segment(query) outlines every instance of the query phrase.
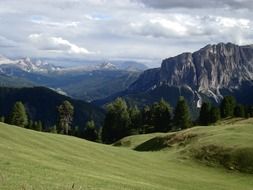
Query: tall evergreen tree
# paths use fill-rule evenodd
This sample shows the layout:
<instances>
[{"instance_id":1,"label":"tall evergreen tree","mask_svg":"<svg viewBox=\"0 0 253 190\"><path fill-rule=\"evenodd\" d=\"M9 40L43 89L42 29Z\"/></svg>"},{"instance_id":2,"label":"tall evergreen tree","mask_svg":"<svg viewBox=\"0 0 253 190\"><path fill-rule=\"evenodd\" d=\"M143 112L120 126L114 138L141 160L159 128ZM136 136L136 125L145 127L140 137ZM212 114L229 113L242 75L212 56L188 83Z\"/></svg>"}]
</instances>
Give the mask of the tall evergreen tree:
<instances>
[{"instance_id":1,"label":"tall evergreen tree","mask_svg":"<svg viewBox=\"0 0 253 190\"><path fill-rule=\"evenodd\" d=\"M237 104L234 109L234 116L237 117L245 117L245 107L243 105L239 104Z\"/></svg>"},{"instance_id":2,"label":"tall evergreen tree","mask_svg":"<svg viewBox=\"0 0 253 190\"><path fill-rule=\"evenodd\" d=\"M58 108L58 131L61 133L68 134L70 129L71 129L71 125L73 118L74 111L74 107L72 105L69 101L64 101Z\"/></svg>"},{"instance_id":3,"label":"tall evergreen tree","mask_svg":"<svg viewBox=\"0 0 253 190\"><path fill-rule=\"evenodd\" d=\"M133 106L135 107L130 108L128 112L129 112L129 115L131 123L130 126L131 130L131 134L139 134L141 129L142 123L142 116L141 112L137 106Z\"/></svg>"},{"instance_id":4,"label":"tall evergreen tree","mask_svg":"<svg viewBox=\"0 0 253 190\"><path fill-rule=\"evenodd\" d=\"M107 111L106 116L104 121L104 125L102 131L102 138L103 142L108 143L112 143L130 134L130 119L126 102L121 98L117 98L116 100L107 106Z\"/></svg>"},{"instance_id":5,"label":"tall evergreen tree","mask_svg":"<svg viewBox=\"0 0 253 190\"><path fill-rule=\"evenodd\" d=\"M0 117L0 122L5 122L5 117L3 116Z\"/></svg>"},{"instance_id":6,"label":"tall evergreen tree","mask_svg":"<svg viewBox=\"0 0 253 190\"><path fill-rule=\"evenodd\" d=\"M172 110L170 106L167 102L162 99L157 103L154 103L151 108L151 115L152 123L154 126L155 133L156 132L166 132L170 130L171 128L171 114L172 116L171 110Z\"/></svg>"},{"instance_id":7,"label":"tall evergreen tree","mask_svg":"<svg viewBox=\"0 0 253 190\"><path fill-rule=\"evenodd\" d=\"M97 141L98 139L98 134L95 124L93 120L89 121L88 121L85 126L84 133L84 138L91 141Z\"/></svg>"},{"instance_id":8,"label":"tall evergreen tree","mask_svg":"<svg viewBox=\"0 0 253 190\"><path fill-rule=\"evenodd\" d=\"M146 105L143 109L141 113L142 119L142 126L140 132L141 133L146 134L144 133L149 133L154 131L154 128L152 120L152 115L150 106Z\"/></svg>"},{"instance_id":9,"label":"tall evergreen tree","mask_svg":"<svg viewBox=\"0 0 253 190\"><path fill-rule=\"evenodd\" d=\"M224 118L229 117L233 117L234 115L234 109L236 105L236 101L234 97L232 96L228 96L224 97L224 98L221 103L220 106L221 117Z\"/></svg>"},{"instance_id":10,"label":"tall evergreen tree","mask_svg":"<svg viewBox=\"0 0 253 190\"><path fill-rule=\"evenodd\" d=\"M199 124L202 125L206 126L209 125L210 121L210 113L211 107L210 103L206 102L203 102L203 103L200 110L199 119Z\"/></svg>"},{"instance_id":11,"label":"tall evergreen tree","mask_svg":"<svg viewBox=\"0 0 253 190\"><path fill-rule=\"evenodd\" d=\"M32 120L30 119L28 122L27 128L29 129L33 129L34 124Z\"/></svg>"},{"instance_id":12,"label":"tall evergreen tree","mask_svg":"<svg viewBox=\"0 0 253 190\"><path fill-rule=\"evenodd\" d=\"M189 112L189 108L186 101L185 101L184 97L180 96L175 109L174 112L174 124L177 130L178 129L185 129L190 127L192 123L191 120Z\"/></svg>"},{"instance_id":13,"label":"tall evergreen tree","mask_svg":"<svg viewBox=\"0 0 253 190\"><path fill-rule=\"evenodd\" d=\"M220 109L216 107L212 106L210 112L210 116L209 117L210 123L216 123L219 119L220 121L221 116L220 115Z\"/></svg>"},{"instance_id":14,"label":"tall evergreen tree","mask_svg":"<svg viewBox=\"0 0 253 190\"><path fill-rule=\"evenodd\" d=\"M10 115L10 124L22 127L25 127L28 123L28 119L26 111L24 106L22 102L19 101L15 103L12 109L12 111Z\"/></svg>"},{"instance_id":15,"label":"tall evergreen tree","mask_svg":"<svg viewBox=\"0 0 253 190\"><path fill-rule=\"evenodd\" d=\"M34 129L37 131L42 131L43 125L42 127L42 122L40 121L38 121L36 126L34 126Z\"/></svg>"}]
</instances>

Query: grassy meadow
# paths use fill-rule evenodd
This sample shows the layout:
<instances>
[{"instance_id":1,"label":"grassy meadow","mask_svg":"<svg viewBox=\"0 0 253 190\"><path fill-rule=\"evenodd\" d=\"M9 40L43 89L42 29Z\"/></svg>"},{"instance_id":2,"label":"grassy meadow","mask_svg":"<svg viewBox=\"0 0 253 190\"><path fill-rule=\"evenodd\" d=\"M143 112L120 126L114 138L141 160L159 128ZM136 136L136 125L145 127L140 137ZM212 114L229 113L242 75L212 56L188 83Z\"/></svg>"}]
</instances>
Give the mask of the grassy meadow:
<instances>
[{"instance_id":1,"label":"grassy meadow","mask_svg":"<svg viewBox=\"0 0 253 190\"><path fill-rule=\"evenodd\" d=\"M70 189L83 190L204 190L236 190L240 189L247 190L252 190L253 184L252 164L253 160L253 119L242 120L238 119L234 119L221 122L215 126L203 127L195 127L184 131L172 133L160 133L144 135L139 135L127 137L114 144L116 146L95 143L73 137L61 135L38 132L0 123L0 190L39 190L50 189L66 190Z\"/></svg>"}]
</instances>

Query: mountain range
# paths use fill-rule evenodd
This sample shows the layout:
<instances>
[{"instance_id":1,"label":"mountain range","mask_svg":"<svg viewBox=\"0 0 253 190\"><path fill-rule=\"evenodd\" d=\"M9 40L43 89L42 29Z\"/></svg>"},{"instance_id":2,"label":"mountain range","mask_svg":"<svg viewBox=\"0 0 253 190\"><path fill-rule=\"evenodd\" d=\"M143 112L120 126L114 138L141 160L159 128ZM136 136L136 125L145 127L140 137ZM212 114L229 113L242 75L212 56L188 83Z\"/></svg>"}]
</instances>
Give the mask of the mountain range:
<instances>
[{"instance_id":1,"label":"mountain range","mask_svg":"<svg viewBox=\"0 0 253 190\"><path fill-rule=\"evenodd\" d=\"M248 103L253 104L253 102L250 97L253 90L253 46L251 45L241 46L230 43L220 43L213 45L208 45L193 53L183 53L177 56L168 58L163 60L160 68L149 69L143 72L136 81L129 86L129 88L106 99L94 102L101 105L113 100L116 96L121 96L133 103L147 104L163 98L175 106L177 100L180 95L185 97L192 108L199 108L203 101L210 101L217 105L225 95L233 95L242 103Z\"/></svg>"},{"instance_id":2,"label":"mountain range","mask_svg":"<svg viewBox=\"0 0 253 190\"><path fill-rule=\"evenodd\" d=\"M188 52L162 60L161 67L146 70L146 66L142 64L134 62L103 62L99 64L75 67L60 67L41 61L32 61L29 58L13 60L0 56L0 72L1 86L10 86L15 85L15 87L32 86L43 86L51 88L58 92L75 98L93 102L100 106L110 102L119 96L125 98L129 104L135 104L142 106L155 102L163 98L169 102L174 108L179 96L184 96L195 113L201 105L203 101L209 101L215 104L219 104L222 98L227 95L234 95L240 103L247 104L253 104L251 97L253 93L253 45L247 45L241 46L230 43L218 43L220 44L208 45L193 53Z\"/></svg>"},{"instance_id":3,"label":"mountain range","mask_svg":"<svg viewBox=\"0 0 253 190\"><path fill-rule=\"evenodd\" d=\"M56 90L56 91L74 98L88 101L92 101L96 99L106 98L106 97L123 90L127 88L131 83L135 81L141 72L147 68L145 65L140 63L131 61L115 62L103 62L99 64L87 65L82 65L70 67L66 67L56 66L40 60L31 60L30 58L10 59L0 55L0 86L11 87L21 87L44 86Z\"/></svg>"}]
</instances>

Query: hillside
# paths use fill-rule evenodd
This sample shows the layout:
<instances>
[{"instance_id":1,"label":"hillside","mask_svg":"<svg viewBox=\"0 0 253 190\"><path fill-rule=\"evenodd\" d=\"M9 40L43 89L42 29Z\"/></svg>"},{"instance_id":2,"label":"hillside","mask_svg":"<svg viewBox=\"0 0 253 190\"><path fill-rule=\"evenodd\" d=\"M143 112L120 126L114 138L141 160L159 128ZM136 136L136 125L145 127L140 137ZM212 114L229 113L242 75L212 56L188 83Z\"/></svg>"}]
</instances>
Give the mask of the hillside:
<instances>
[{"instance_id":1,"label":"hillside","mask_svg":"<svg viewBox=\"0 0 253 190\"><path fill-rule=\"evenodd\" d=\"M176 143L169 146L165 146L161 151L135 151L127 148L115 147L108 145L97 144L69 136L43 133L20 128L0 123L0 189L4 190L21 189L57 189L61 190L73 189L116 190L120 189L133 190L211 190L236 190L240 189L247 190L251 190L253 185L253 175L225 169L219 166L208 166L197 159L192 157L188 150L202 146L213 145L228 147L234 147L233 151L242 148L248 148L252 150L253 146L252 138L253 132L253 119L240 121L229 121L218 126L212 127L198 127L177 133L178 135L183 134L197 134L196 138L186 142L180 145L179 141L169 141ZM146 138L143 136L133 136L127 139L136 143L134 147L145 144L148 140L162 134L155 134ZM161 139L168 138L171 134L163 134Z\"/></svg>"},{"instance_id":2,"label":"hillside","mask_svg":"<svg viewBox=\"0 0 253 190\"><path fill-rule=\"evenodd\" d=\"M24 88L14 88L0 87L0 115L7 118L13 106L16 101L22 101L25 106L30 119L34 121L41 121L45 127L51 127L56 124L58 115L57 108L63 101L67 100L72 103L74 107L73 126L83 127L87 121L93 119L97 125L101 125L103 121L104 115L104 111L101 109L84 101L75 100L63 95L59 94L56 92L47 88L42 87Z\"/></svg>"},{"instance_id":3,"label":"hillside","mask_svg":"<svg viewBox=\"0 0 253 190\"><path fill-rule=\"evenodd\" d=\"M111 95L126 89L131 84L136 80L141 72L139 71L112 70L95 70L89 71L75 70L70 72L62 73L44 73L28 72L17 68L13 69L7 68L3 71L6 73L0 75L0 87L21 87L40 86L44 86L49 88L60 89L73 98L78 99L89 101L105 98ZM1 74L1 67L0 72Z\"/></svg>"}]
</instances>

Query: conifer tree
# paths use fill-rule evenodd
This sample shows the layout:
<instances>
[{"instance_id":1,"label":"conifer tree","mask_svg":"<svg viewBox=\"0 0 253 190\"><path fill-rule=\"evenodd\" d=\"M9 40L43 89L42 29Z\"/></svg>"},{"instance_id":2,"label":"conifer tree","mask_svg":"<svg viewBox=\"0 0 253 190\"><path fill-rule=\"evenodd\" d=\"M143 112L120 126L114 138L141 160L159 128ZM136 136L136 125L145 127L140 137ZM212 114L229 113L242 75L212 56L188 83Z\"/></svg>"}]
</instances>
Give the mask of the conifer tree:
<instances>
[{"instance_id":1,"label":"conifer tree","mask_svg":"<svg viewBox=\"0 0 253 190\"><path fill-rule=\"evenodd\" d=\"M236 105L236 101L234 97L232 96L228 96L224 97L224 98L221 103L220 106L221 117L224 118L229 117L233 117L234 115L234 109Z\"/></svg>"},{"instance_id":2,"label":"conifer tree","mask_svg":"<svg viewBox=\"0 0 253 190\"><path fill-rule=\"evenodd\" d=\"M5 117L3 116L0 117L0 122L5 122Z\"/></svg>"},{"instance_id":3,"label":"conifer tree","mask_svg":"<svg viewBox=\"0 0 253 190\"><path fill-rule=\"evenodd\" d=\"M220 109L216 107L212 106L210 112L210 116L209 117L210 123L216 123L219 119L220 121L221 116L220 115Z\"/></svg>"},{"instance_id":4,"label":"conifer tree","mask_svg":"<svg viewBox=\"0 0 253 190\"><path fill-rule=\"evenodd\" d=\"M15 125L21 127L25 127L28 123L28 119L26 111L24 106L22 102L19 101L15 103L12 109L12 111L10 115L10 124Z\"/></svg>"},{"instance_id":5,"label":"conifer tree","mask_svg":"<svg viewBox=\"0 0 253 190\"><path fill-rule=\"evenodd\" d=\"M130 134L130 119L126 102L121 98L117 98L116 100L107 106L107 111L106 116L104 121L104 125L102 131L102 138L103 142L108 143L112 143Z\"/></svg>"},{"instance_id":6,"label":"conifer tree","mask_svg":"<svg viewBox=\"0 0 253 190\"><path fill-rule=\"evenodd\" d=\"M174 114L174 124L176 129L185 129L190 127L191 125L191 120L189 112L189 108L186 101L185 101L184 97L180 96L175 109Z\"/></svg>"},{"instance_id":7,"label":"conifer tree","mask_svg":"<svg viewBox=\"0 0 253 190\"><path fill-rule=\"evenodd\" d=\"M131 123L130 126L131 130L131 134L139 134L141 129L142 123L142 116L141 112L137 106L133 106L135 107L130 108L128 112L129 112L129 115Z\"/></svg>"},{"instance_id":8,"label":"conifer tree","mask_svg":"<svg viewBox=\"0 0 253 190\"><path fill-rule=\"evenodd\" d=\"M171 128L171 108L170 106L167 102L162 99L157 103L154 103L151 108L151 114L152 124L153 122L155 132L166 132L170 130Z\"/></svg>"},{"instance_id":9,"label":"conifer tree","mask_svg":"<svg viewBox=\"0 0 253 190\"><path fill-rule=\"evenodd\" d=\"M199 124L202 125L206 126L209 125L210 121L210 113L211 107L210 103L204 102L203 103L200 110L199 119Z\"/></svg>"},{"instance_id":10,"label":"conifer tree","mask_svg":"<svg viewBox=\"0 0 253 190\"><path fill-rule=\"evenodd\" d=\"M84 138L91 141L97 141L98 139L98 134L95 124L93 120L89 121L88 121L85 126L84 134Z\"/></svg>"},{"instance_id":11,"label":"conifer tree","mask_svg":"<svg viewBox=\"0 0 253 190\"><path fill-rule=\"evenodd\" d=\"M74 107L72 105L69 101L64 101L58 108L58 131L61 133L67 134L68 135L71 125L73 118L74 111Z\"/></svg>"},{"instance_id":12,"label":"conifer tree","mask_svg":"<svg viewBox=\"0 0 253 190\"><path fill-rule=\"evenodd\" d=\"M239 104L237 104L234 109L234 116L237 117L245 117L245 107L243 105Z\"/></svg>"},{"instance_id":13,"label":"conifer tree","mask_svg":"<svg viewBox=\"0 0 253 190\"><path fill-rule=\"evenodd\" d=\"M28 129L33 129L34 124L32 120L30 119L27 126Z\"/></svg>"}]
</instances>

